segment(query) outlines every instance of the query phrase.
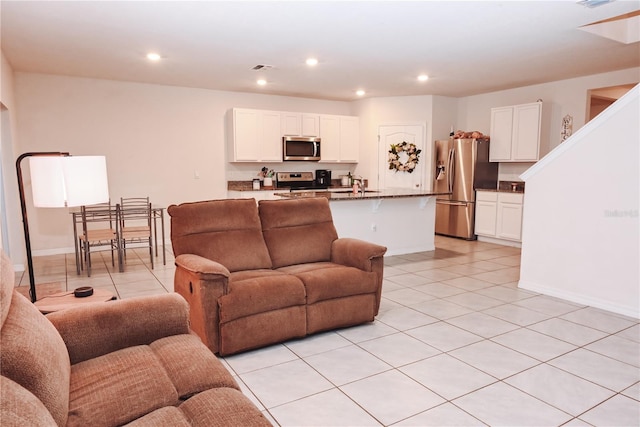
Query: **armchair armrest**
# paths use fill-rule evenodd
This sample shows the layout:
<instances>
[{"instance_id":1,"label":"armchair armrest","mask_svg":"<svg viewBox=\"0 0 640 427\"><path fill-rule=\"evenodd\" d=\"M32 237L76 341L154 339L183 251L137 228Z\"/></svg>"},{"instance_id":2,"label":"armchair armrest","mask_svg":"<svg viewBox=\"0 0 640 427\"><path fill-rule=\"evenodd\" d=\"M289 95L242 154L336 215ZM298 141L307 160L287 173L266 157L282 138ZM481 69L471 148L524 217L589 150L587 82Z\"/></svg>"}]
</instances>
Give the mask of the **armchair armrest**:
<instances>
[{"instance_id":1,"label":"armchair armrest","mask_svg":"<svg viewBox=\"0 0 640 427\"><path fill-rule=\"evenodd\" d=\"M123 300L90 304L48 314L47 317L60 333L67 347L72 365L73 364L118 350L133 346L148 344L158 339L168 336L189 333L189 308L185 300L177 294L167 294L154 296L139 297Z\"/></svg>"},{"instance_id":2,"label":"armchair armrest","mask_svg":"<svg viewBox=\"0 0 640 427\"><path fill-rule=\"evenodd\" d=\"M219 349L219 315L218 298L228 292L228 284L230 273L226 267L219 263L194 254L181 254L175 258L176 270L174 280L174 290L186 299L190 307L190 327L201 339L212 352L217 353Z\"/></svg>"},{"instance_id":3,"label":"armchair armrest","mask_svg":"<svg viewBox=\"0 0 640 427\"><path fill-rule=\"evenodd\" d=\"M365 271L372 271L372 260L383 257L387 250L386 247L372 243L352 238L339 238L333 242L331 253L331 261L338 264L355 267Z\"/></svg>"}]
</instances>

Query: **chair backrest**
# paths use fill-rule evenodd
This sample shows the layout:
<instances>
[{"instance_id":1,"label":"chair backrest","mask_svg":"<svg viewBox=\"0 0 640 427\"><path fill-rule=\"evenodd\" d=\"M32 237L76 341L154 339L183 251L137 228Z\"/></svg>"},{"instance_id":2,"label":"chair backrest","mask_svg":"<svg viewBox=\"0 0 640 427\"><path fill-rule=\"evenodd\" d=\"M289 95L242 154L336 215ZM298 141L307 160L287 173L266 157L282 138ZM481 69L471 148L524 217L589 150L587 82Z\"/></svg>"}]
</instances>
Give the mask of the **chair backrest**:
<instances>
[{"instance_id":1,"label":"chair backrest","mask_svg":"<svg viewBox=\"0 0 640 427\"><path fill-rule=\"evenodd\" d=\"M11 380L30 392L42 402L58 425L65 425L68 417L70 378L70 359L65 345L60 335L50 321L28 300L14 290L14 271L10 259L0 250L0 343L0 374ZM20 392L14 385L5 390L3 382L3 411L5 402L11 402L12 396L5 396L5 393L13 393L13 398L18 398ZM19 402L15 402L18 411L32 411L36 409L33 404L24 403L22 408Z\"/></svg>"},{"instance_id":2,"label":"chair backrest","mask_svg":"<svg viewBox=\"0 0 640 427\"><path fill-rule=\"evenodd\" d=\"M93 205L81 206L81 213L80 218L82 226L82 234L86 240L100 240L111 239L117 228L116 212L110 201L108 202Z\"/></svg>"},{"instance_id":3,"label":"chair backrest","mask_svg":"<svg viewBox=\"0 0 640 427\"><path fill-rule=\"evenodd\" d=\"M222 264L231 272L235 271L267 268L271 268L271 261L264 240L255 199L232 199L195 202L169 206L167 210L171 218L171 234L172 246L175 257L184 254L195 254Z\"/></svg>"},{"instance_id":4,"label":"chair backrest","mask_svg":"<svg viewBox=\"0 0 640 427\"><path fill-rule=\"evenodd\" d=\"M93 223L101 223L96 227L101 228L114 228L116 217L114 208L111 204L111 200L107 202L91 205L85 205L81 206L81 219L88 224L90 228L95 228L95 226L91 227ZM108 224L108 227L105 225Z\"/></svg>"},{"instance_id":5,"label":"chair backrest","mask_svg":"<svg viewBox=\"0 0 640 427\"><path fill-rule=\"evenodd\" d=\"M138 198L121 198L119 210L120 227L123 232L125 231L127 227L139 227L141 226L148 227L149 235L151 226L152 216L151 204L149 201L149 197L142 197ZM135 231L141 231L139 228Z\"/></svg>"},{"instance_id":6,"label":"chair backrest","mask_svg":"<svg viewBox=\"0 0 640 427\"><path fill-rule=\"evenodd\" d=\"M274 268L303 263L329 261L331 257L332 242L338 238L337 232L334 225L328 199L324 197L281 200L260 200L259 205L259 212L263 234Z\"/></svg>"}]
</instances>

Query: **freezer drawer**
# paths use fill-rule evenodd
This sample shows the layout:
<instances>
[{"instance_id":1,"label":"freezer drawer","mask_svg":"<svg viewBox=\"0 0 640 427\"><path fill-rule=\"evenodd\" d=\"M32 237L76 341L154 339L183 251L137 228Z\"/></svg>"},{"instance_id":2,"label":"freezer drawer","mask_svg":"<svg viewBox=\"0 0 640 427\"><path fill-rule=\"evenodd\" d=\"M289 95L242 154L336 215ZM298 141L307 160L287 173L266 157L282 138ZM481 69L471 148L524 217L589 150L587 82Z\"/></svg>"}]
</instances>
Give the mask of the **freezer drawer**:
<instances>
[{"instance_id":1,"label":"freezer drawer","mask_svg":"<svg viewBox=\"0 0 640 427\"><path fill-rule=\"evenodd\" d=\"M469 202L436 201L436 214L435 233L443 235L463 238L467 240L476 240L474 232L475 208L474 203Z\"/></svg>"}]
</instances>

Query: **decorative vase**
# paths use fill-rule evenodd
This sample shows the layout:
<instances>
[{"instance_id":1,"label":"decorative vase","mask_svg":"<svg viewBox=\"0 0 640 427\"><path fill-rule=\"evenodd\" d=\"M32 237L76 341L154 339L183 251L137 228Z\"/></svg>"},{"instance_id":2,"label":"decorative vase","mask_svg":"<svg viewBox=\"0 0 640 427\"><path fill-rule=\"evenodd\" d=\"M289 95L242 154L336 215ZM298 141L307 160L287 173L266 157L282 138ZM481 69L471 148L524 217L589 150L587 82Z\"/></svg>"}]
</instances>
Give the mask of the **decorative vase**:
<instances>
[{"instance_id":1,"label":"decorative vase","mask_svg":"<svg viewBox=\"0 0 640 427\"><path fill-rule=\"evenodd\" d=\"M272 177L265 177L263 182L263 186L266 188L272 188L273 186L273 182Z\"/></svg>"}]
</instances>

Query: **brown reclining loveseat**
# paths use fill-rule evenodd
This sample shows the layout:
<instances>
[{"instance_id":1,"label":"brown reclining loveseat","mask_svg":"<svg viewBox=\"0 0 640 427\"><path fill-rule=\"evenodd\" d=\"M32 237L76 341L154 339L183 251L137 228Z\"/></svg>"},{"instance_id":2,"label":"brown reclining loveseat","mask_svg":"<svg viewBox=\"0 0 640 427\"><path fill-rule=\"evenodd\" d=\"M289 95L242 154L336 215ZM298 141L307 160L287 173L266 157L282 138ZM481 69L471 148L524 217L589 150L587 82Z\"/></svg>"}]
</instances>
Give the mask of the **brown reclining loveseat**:
<instances>
[{"instance_id":1,"label":"brown reclining loveseat","mask_svg":"<svg viewBox=\"0 0 640 427\"><path fill-rule=\"evenodd\" d=\"M284 200L260 201L258 207L253 199L212 200L170 206L172 247L176 258L175 289L190 303L191 327L212 351L225 355L259 347L318 332L373 321L379 310L383 273L383 258L386 247L350 238L338 238L327 199L321 197Z\"/></svg>"}]
</instances>

